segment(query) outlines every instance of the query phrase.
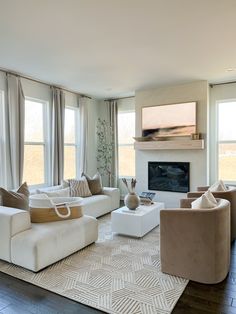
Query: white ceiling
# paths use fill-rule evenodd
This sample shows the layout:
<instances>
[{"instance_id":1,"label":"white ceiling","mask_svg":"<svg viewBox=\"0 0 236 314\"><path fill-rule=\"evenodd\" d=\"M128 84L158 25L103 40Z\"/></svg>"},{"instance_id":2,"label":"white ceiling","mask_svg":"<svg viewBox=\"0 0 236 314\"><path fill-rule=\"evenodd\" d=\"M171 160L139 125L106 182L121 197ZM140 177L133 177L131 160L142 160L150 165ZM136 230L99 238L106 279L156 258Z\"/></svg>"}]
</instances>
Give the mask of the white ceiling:
<instances>
[{"instance_id":1,"label":"white ceiling","mask_svg":"<svg viewBox=\"0 0 236 314\"><path fill-rule=\"evenodd\" d=\"M119 97L134 94L135 90L202 79L211 82L231 81L236 79L236 71L225 71L229 68L236 68L236 0L0 0L0 67L5 68L99 98Z\"/></svg>"}]
</instances>

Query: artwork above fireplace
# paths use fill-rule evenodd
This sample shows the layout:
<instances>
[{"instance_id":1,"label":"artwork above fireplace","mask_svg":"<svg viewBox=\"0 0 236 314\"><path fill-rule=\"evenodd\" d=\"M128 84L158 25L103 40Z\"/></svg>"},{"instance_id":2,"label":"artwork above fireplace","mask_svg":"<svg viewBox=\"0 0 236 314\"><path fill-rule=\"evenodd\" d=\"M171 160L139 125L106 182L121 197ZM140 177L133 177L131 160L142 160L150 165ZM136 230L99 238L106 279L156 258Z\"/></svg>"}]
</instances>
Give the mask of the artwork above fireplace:
<instances>
[{"instance_id":1,"label":"artwork above fireplace","mask_svg":"<svg viewBox=\"0 0 236 314\"><path fill-rule=\"evenodd\" d=\"M153 162L148 162L148 189L150 190L163 191L167 191L185 193L189 192L190 186L189 188L190 182L190 177L189 170L190 166L189 162L162 162L157 161Z\"/></svg>"}]
</instances>

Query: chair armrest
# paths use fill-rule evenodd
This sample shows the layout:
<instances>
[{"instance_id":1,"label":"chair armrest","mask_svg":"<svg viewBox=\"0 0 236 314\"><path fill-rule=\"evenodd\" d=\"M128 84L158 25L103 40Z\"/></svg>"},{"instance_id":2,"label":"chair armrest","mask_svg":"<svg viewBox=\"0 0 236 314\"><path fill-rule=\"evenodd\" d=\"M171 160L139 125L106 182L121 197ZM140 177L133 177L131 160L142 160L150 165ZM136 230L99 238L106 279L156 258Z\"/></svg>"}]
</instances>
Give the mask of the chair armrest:
<instances>
[{"instance_id":1,"label":"chair armrest","mask_svg":"<svg viewBox=\"0 0 236 314\"><path fill-rule=\"evenodd\" d=\"M206 192L202 191L198 191L196 192L188 192L187 194L187 198L195 198L195 199L200 197Z\"/></svg>"},{"instance_id":2,"label":"chair armrest","mask_svg":"<svg viewBox=\"0 0 236 314\"><path fill-rule=\"evenodd\" d=\"M197 199L195 198L188 198L184 199L181 199L180 202L180 208L191 208L191 203Z\"/></svg>"},{"instance_id":3,"label":"chair armrest","mask_svg":"<svg viewBox=\"0 0 236 314\"><path fill-rule=\"evenodd\" d=\"M198 188L197 186L197 191L204 191L204 192L208 190L210 186L199 186Z\"/></svg>"},{"instance_id":4,"label":"chair armrest","mask_svg":"<svg viewBox=\"0 0 236 314\"><path fill-rule=\"evenodd\" d=\"M120 207L120 190L117 188L107 187L103 187L103 189L102 193L105 195L109 196L111 199L111 210L112 210L116 209Z\"/></svg>"},{"instance_id":5,"label":"chair armrest","mask_svg":"<svg viewBox=\"0 0 236 314\"><path fill-rule=\"evenodd\" d=\"M19 209L2 206L0 206L0 259L2 259L11 262L11 240L13 236L17 234L26 230L31 229L31 225L30 216L29 212L22 210Z\"/></svg>"}]
</instances>

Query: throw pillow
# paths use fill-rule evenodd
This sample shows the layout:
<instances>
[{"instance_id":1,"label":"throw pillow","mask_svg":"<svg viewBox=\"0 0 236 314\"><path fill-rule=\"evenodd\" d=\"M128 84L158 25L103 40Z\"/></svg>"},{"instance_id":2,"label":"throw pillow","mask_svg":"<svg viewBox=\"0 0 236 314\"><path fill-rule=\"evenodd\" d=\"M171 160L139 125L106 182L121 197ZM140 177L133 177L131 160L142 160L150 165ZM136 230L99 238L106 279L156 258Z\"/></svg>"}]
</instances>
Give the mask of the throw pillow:
<instances>
[{"instance_id":1,"label":"throw pillow","mask_svg":"<svg viewBox=\"0 0 236 314\"><path fill-rule=\"evenodd\" d=\"M49 197L69 197L70 195L70 189L68 186L68 188L52 191L45 191L41 192L41 190L36 190L37 195L38 194L42 194L41 193L45 194Z\"/></svg>"},{"instance_id":2,"label":"throw pillow","mask_svg":"<svg viewBox=\"0 0 236 314\"><path fill-rule=\"evenodd\" d=\"M214 196L211 192L210 190L206 191L204 194L212 203L217 204L217 201Z\"/></svg>"},{"instance_id":3,"label":"throw pillow","mask_svg":"<svg viewBox=\"0 0 236 314\"><path fill-rule=\"evenodd\" d=\"M214 184L210 186L209 190L212 192L222 192L227 191L227 187L225 185L222 180L220 180L214 183Z\"/></svg>"},{"instance_id":4,"label":"throw pillow","mask_svg":"<svg viewBox=\"0 0 236 314\"><path fill-rule=\"evenodd\" d=\"M92 196L92 194L89 188L89 186L86 178L84 176L83 178L76 180L78 179L70 179L68 180L70 188L70 196L74 197L75 196L85 197Z\"/></svg>"},{"instance_id":5,"label":"throw pillow","mask_svg":"<svg viewBox=\"0 0 236 314\"><path fill-rule=\"evenodd\" d=\"M89 188L93 196L94 195L101 194L102 192L102 181L100 173L96 173L92 178L86 174L84 173L82 173L82 177L85 177L87 180Z\"/></svg>"},{"instance_id":6,"label":"throw pillow","mask_svg":"<svg viewBox=\"0 0 236 314\"><path fill-rule=\"evenodd\" d=\"M215 204L209 200L205 194L204 194L199 198L198 198L194 201L191 203L191 208L194 209L201 209L212 208L216 207L216 204Z\"/></svg>"},{"instance_id":7,"label":"throw pillow","mask_svg":"<svg viewBox=\"0 0 236 314\"><path fill-rule=\"evenodd\" d=\"M68 180L62 180L61 183L61 185L63 189L66 188L70 186Z\"/></svg>"},{"instance_id":8,"label":"throw pillow","mask_svg":"<svg viewBox=\"0 0 236 314\"><path fill-rule=\"evenodd\" d=\"M29 209L29 192L28 187L26 182L20 186L16 192L12 191L8 191L3 188L0 188L0 192L2 200L2 205L7 207L11 207L20 209L27 210Z\"/></svg>"}]
</instances>

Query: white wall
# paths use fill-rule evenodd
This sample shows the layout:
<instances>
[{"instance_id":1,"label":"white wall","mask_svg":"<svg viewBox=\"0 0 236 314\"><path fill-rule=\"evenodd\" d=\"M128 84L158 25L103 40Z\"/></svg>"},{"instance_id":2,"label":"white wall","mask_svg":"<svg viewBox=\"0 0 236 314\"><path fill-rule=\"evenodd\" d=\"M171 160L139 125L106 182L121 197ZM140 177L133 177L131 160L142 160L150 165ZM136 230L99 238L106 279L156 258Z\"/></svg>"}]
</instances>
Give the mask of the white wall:
<instances>
[{"instance_id":1,"label":"white wall","mask_svg":"<svg viewBox=\"0 0 236 314\"><path fill-rule=\"evenodd\" d=\"M136 105L136 136L141 136L141 108L145 106L150 106L167 104L193 101L197 101L197 131L204 135L206 148L207 146L207 123L208 101L208 85L207 81L198 81L196 82L174 86L165 87L141 91L137 91L135 99ZM138 182L137 187L137 192L148 191L148 161L169 161L190 162L190 190L196 190L196 187L207 183L207 149L202 150L154 150L148 151L136 150L136 178ZM157 191L157 195L156 200L165 202L166 207L175 207L179 205L179 199L184 198L186 194L181 193Z\"/></svg>"}]
</instances>

